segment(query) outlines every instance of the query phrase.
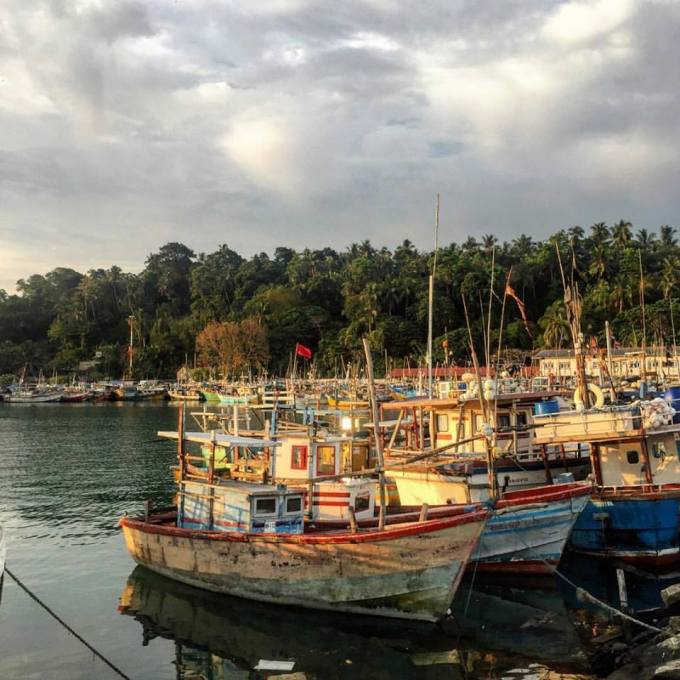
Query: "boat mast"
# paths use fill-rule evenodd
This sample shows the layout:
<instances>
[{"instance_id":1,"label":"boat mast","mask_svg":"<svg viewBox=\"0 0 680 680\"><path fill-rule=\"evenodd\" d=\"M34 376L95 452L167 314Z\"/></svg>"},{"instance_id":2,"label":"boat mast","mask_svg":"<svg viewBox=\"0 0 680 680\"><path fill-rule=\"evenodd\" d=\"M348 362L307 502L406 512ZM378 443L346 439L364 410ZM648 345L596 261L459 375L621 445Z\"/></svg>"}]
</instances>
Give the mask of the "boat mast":
<instances>
[{"instance_id":1,"label":"boat mast","mask_svg":"<svg viewBox=\"0 0 680 680\"><path fill-rule=\"evenodd\" d=\"M646 319L644 295L644 279L642 263L642 252L641 248L638 252L639 256L640 280L640 302L642 314L642 350L641 373L640 398L646 396L647 392L647 381L646 358L647 354L646 349Z\"/></svg>"},{"instance_id":2,"label":"boat mast","mask_svg":"<svg viewBox=\"0 0 680 680\"><path fill-rule=\"evenodd\" d=\"M438 245L440 194L437 192L436 199L435 224L435 237L434 258L432 272L429 277L428 317L427 361L428 367L428 396L432 399L433 375L433 309L434 287L434 279L436 272Z\"/></svg>"},{"instance_id":3,"label":"boat mast","mask_svg":"<svg viewBox=\"0 0 680 680\"><path fill-rule=\"evenodd\" d=\"M382 439L380 434L379 411L376 397L373 368L372 356L368 339L363 337L363 346L366 359L366 369L372 414L374 434L377 458L377 469L379 476L380 510L379 519L379 529L383 531L385 523L386 503L385 484L384 461Z\"/></svg>"},{"instance_id":4,"label":"boat mast","mask_svg":"<svg viewBox=\"0 0 680 680\"><path fill-rule=\"evenodd\" d=\"M580 394L583 405L586 410L591 406L585 367L584 340L580 325L581 309L581 300L578 289L578 285L573 281L573 270L571 283L567 285L558 244L556 242L556 251L562 279L564 292L564 299L567 317L572 337L575 355L577 389Z\"/></svg>"},{"instance_id":5,"label":"boat mast","mask_svg":"<svg viewBox=\"0 0 680 680\"><path fill-rule=\"evenodd\" d=\"M129 314L128 320L130 331L129 343L128 354L128 364L129 378L132 379L133 357L133 340L134 320L134 316Z\"/></svg>"},{"instance_id":6,"label":"boat mast","mask_svg":"<svg viewBox=\"0 0 680 680\"><path fill-rule=\"evenodd\" d=\"M490 427L495 431L495 424L490 421L495 419L490 412L488 404L484 394L480 368L473 340L465 296L461 294L464 310L469 339L470 350L476 377L479 395L480 404L484 421L484 428ZM493 455L493 449L489 437L485 432L484 434L487 462L487 470L489 485L489 494L491 499L494 500L498 498L498 483L495 471L495 463Z\"/></svg>"}]
</instances>

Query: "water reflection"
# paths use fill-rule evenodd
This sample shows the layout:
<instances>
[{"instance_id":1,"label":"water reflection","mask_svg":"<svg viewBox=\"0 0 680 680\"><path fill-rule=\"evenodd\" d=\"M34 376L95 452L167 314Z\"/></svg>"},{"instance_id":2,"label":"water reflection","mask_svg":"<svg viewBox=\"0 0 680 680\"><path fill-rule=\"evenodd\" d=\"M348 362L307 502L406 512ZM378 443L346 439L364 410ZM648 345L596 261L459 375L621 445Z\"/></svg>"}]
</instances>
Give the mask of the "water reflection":
<instances>
[{"instance_id":1,"label":"water reflection","mask_svg":"<svg viewBox=\"0 0 680 680\"><path fill-rule=\"evenodd\" d=\"M443 627L347 616L273 606L212 594L169 580L137 566L130 576L120 598L119 611L141 623L142 644L147 645L157 636L175 641L177 678L261 677L252 672L259 660L295 660L294 671L322 678L441 678L500 677L505 669L541 660L552 667L582 671L588 666L585 648L571 622L570 615L558 591L535 593L520 590L504 593L475 588L470 595L465 585L456 602L456 622Z\"/></svg>"}]
</instances>

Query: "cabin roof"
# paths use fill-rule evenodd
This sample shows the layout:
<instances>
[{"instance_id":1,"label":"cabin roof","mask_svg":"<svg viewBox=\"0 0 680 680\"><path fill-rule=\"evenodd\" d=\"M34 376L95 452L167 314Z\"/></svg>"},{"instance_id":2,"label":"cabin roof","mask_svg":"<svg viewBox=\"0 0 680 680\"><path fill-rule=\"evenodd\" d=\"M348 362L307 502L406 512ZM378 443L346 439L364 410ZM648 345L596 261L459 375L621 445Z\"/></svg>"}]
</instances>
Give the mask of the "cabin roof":
<instances>
[{"instance_id":1,"label":"cabin roof","mask_svg":"<svg viewBox=\"0 0 680 680\"><path fill-rule=\"evenodd\" d=\"M302 487L289 487L284 484L266 484L230 480L217 486L221 491L232 492L237 494L246 495L278 495L298 493L303 493ZM185 484L204 484L201 481L185 480Z\"/></svg>"},{"instance_id":2,"label":"cabin roof","mask_svg":"<svg viewBox=\"0 0 680 680\"><path fill-rule=\"evenodd\" d=\"M261 448L279 446L279 442L259 438L234 436L221 433L201 432L185 432L182 438L186 441L203 444L210 444L213 440L213 435L216 444L223 447L238 447ZM158 431L157 436L164 438L177 440L179 436L177 431Z\"/></svg>"},{"instance_id":3,"label":"cabin roof","mask_svg":"<svg viewBox=\"0 0 680 680\"><path fill-rule=\"evenodd\" d=\"M387 410L398 410L412 408L423 408L437 410L449 410L458 408L462 402L459 398L441 399L432 399L427 398L410 400L385 402L380 406ZM541 401L548 398L570 394L569 392L557 390L543 390L531 392L511 392L498 394L492 401L503 402L522 401L531 403ZM479 404L479 398L465 399L462 403L469 404Z\"/></svg>"}]
</instances>

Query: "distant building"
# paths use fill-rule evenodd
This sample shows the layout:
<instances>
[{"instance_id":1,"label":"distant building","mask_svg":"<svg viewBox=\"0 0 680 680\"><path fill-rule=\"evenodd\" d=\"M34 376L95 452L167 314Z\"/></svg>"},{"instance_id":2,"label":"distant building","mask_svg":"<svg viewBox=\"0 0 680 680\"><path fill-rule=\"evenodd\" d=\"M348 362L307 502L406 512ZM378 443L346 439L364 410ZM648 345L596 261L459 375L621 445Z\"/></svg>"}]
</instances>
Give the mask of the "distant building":
<instances>
[{"instance_id":1,"label":"distant building","mask_svg":"<svg viewBox=\"0 0 680 680\"><path fill-rule=\"evenodd\" d=\"M78 371L83 372L90 371L96 369L99 364L99 360L91 360L87 361L83 361L79 362L78 367Z\"/></svg>"},{"instance_id":2,"label":"distant building","mask_svg":"<svg viewBox=\"0 0 680 680\"><path fill-rule=\"evenodd\" d=\"M574 350L560 349L546 349L535 352L534 357L540 375L558 378L565 377L575 377L576 371L576 362ZM620 347L612 349L611 364L612 376L621 378L640 377L642 370L642 352L640 348ZM666 378L670 376L678 376L678 367L680 360L673 358L672 353L664 348L653 347L647 349L645 365L647 374L651 377ZM602 372L602 365L607 366L607 359L606 352L600 351L595 352L589 351L586 356L585 362L587 375L592 378L599 378Z\"/></svg>"}]
</instances>

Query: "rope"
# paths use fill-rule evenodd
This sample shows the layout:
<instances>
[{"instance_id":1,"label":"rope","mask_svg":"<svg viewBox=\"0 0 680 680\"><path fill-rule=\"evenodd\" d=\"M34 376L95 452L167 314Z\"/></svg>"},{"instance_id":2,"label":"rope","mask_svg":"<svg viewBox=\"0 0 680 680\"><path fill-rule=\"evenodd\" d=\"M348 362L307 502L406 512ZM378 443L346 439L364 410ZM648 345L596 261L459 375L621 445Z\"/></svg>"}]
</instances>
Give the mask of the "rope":
<instances>
[{"instance_id":1,"label":"rope","mask_svg":"<svg viewBox=\"0 0 680 680\"><path fill-rule=\"evenodd\" d=\"M575 591L603 608L623 618L628 620L637 625L655 632L663 634L674 637L666 631L635 618L616 608L601 600L588 591L578 586L556 568L554 573L575 589Z\"/></svg>"},{"instance_id":2,"label":"rope","mask_svg":"<svg viewBox=\"0 0 680 680\"><path fill-rule=\"evenodd\" d=\"M125 680L131 680L131 678L122 671L91 645L47 605L23 583L19 578L18 579L6 565L4 570L23 591L57 621L96 656L108 666L119 676Z\"/></svg>"},{"instance_id":3,"label":"rope","mask_svg":"<svg viewBox=\"0 0 680 680\"><path fill-rule=\"evenodd\" d=\"M664 634L672 638L672 635L660 628L653 626L633 617L601 600L585 589L577 585L555 567L554 573L572 587L575 591L603 608L622 617L637 625L655 632ZM513 530L529 552L535 552L535 549L528 545L517 529L513 527ZM552 569L553 567L546 559L537 554L538 559Z\"/></svg>"}]
</instances>

